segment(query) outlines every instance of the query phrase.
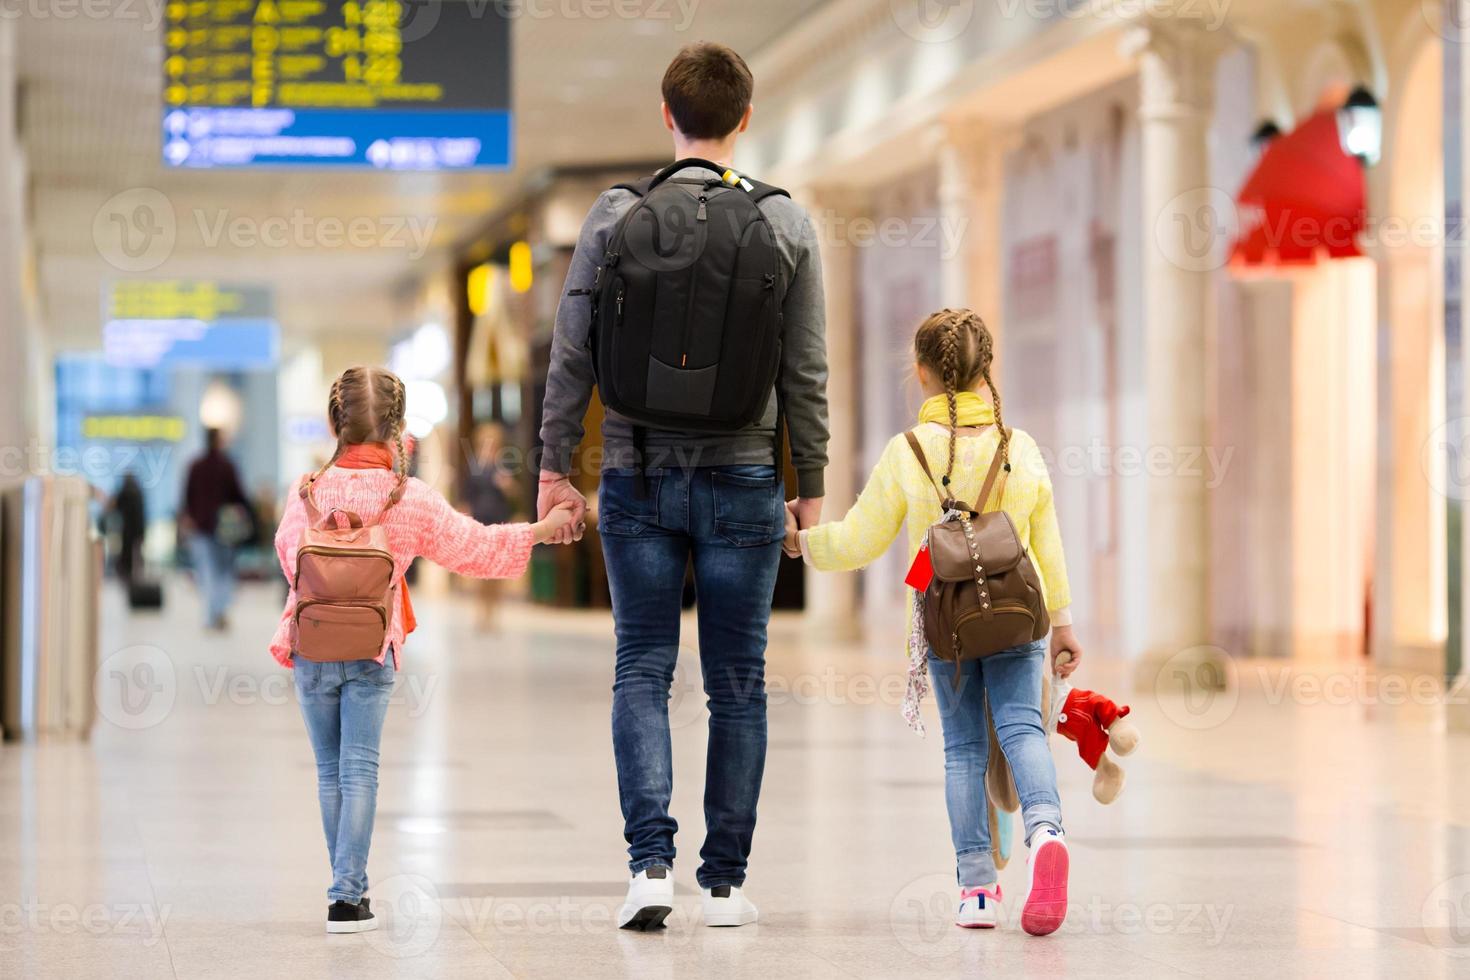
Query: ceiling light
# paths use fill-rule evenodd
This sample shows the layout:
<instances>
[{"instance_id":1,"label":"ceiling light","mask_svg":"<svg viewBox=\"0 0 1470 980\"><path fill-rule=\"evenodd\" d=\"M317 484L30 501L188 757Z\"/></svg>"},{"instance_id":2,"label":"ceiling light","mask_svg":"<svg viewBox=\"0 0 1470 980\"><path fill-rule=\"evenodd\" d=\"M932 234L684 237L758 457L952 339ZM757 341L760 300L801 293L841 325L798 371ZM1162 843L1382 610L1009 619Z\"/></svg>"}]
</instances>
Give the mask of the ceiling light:
<instances>
[{"instance_id":1,"label":"ceiling light","mask_svg":"<svg viewBox=\"0 0 1470 980\"><path fill-rule=\"evenodd\" d=\"M1369 166L1376 164L1380 156L1382 139L1382 115L1378 102L1366 87L1358 86L1352 92L1337 113L1337 118L1340 142L1344 152L1357 158Z\"/></svg>"}]
</instances>

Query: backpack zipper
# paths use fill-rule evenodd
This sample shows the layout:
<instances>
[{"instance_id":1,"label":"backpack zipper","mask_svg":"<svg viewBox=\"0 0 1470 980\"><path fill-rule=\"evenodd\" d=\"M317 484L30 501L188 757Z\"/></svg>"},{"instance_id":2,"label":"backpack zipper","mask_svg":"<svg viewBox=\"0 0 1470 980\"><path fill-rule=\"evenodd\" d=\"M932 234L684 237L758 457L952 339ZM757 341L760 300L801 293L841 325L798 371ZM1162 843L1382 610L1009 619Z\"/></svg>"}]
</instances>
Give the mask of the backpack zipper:
<instances>
[{"instance_id":1,"label":"backpack zipper","mask_svg":"<svg viewBox=\"0 0 1470 980\"><path fill-rule=\"evenodd\" d=\"M292 585L293 589L297 587L301 570L301 564L300 560L303 555L320 555L350 557L368 557L379 558L388 562L390 567L390 579L395 568L392 555L388 552L376 549L354 549L336 548L328 546L308 546L298 549L296 574L293 578Z\"/></svg>"},{"instance_id":2,"label":"backpack zipper","mask_svg":"<svg viewBox=\"0 0 1470 980\"><path fill-rule=\"evenodd\" d=\"M976 618L984 618L987 611L993 616L1002 613L1023 615L1034 622L1035 618L1028 606L1022 602L1014 600L1005 600L991 604L988 610L983 609L978 611L972 609L961 616L955 622L956 629Z\"/></svg>"},{"instance_id":3,"label":"backpack zipper","mask_svg":"<svg viewBox=\"0 0 1470 980\"><path fill-rule=\"evenodd\" d=\"M698 262L696 261L690 265L690 282L689 295L681 340L681 353L680 368L687 367L690 346L692 342L692 320L695 306L696 290L698 279ZM707 195L701 194L698 198L699 205L696 216L696 222L707 222Z\"/></svg>"},{"instance_id":4,"label":"backpack zipper","mask_svg":"<svg viewBox=\"0 0 1470 980\"><path fill-rule=\"evenodd\" d=\"M389 627L387 614L380 604L371 600L335 601L316 599L305 599L297 602L293 618L298 625L302 614L308 607L315 605L325 605L341 607L370 609L378 614L385 630Z\"/></svg>"}]
</instances>

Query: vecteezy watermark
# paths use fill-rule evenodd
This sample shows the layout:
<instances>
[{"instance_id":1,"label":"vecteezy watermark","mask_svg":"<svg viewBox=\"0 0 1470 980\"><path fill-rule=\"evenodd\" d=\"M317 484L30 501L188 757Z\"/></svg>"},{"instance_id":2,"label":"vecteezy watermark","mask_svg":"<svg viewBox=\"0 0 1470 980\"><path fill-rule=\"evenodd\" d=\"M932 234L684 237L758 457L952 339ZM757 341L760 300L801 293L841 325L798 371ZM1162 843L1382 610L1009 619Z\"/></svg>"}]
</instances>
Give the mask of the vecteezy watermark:
<instances>
[{"instance_id":1,"label":"vecteezy watermark","mask_svg":"<svg viewBox=\"0 0 1470 980\"><path fill-rule=\"evenodd\" d=\"M162 192L152 188L132 188L115 194L102 204L93 217L92 237L99 254L108 264L121 271L134 273L150 271L162 265L172 253L177 240L177 217L171 202Z\"/></svg>"},{"instance_id":2,"label":"vecteezy watermark","mask_svg":"<svg viewBox=\"0 0 1470 980\"><path fill-rule=\"evenodd\" d=\"M964 216L922 214L874 218L863 215L851 216L831 207L810 212L796 233L802 241L824 250L843 247L918 250L931 252L937 261L948 261L959 254L970 219ZM741 214L733 211L711 212L708 218L690 217L686 211L670 210L660 213L645 209L636 213L636 233L626 237L623 248L644 267L665 273L686 269L699 259L710 237L710 226L727 222L728 234L744 243L770 237L769 226L758 222L741 228Z\"/></svg>"},{"instance_id":3,"label":"vecteezy watermark","mask_svg":"<svg viewBox=\"0 0 1470 980\"><path fill-rule=\"evenodd\" d=\"M1420 0L1420 11L1425 21L1435 33L1449 41L1463 43L1470 39L1470 3L1465 0Z\"/></svg>"},{"instance_id":4,"label":"vecteezy watermark","mask_svg":"<svg viewBox=\"0 0 1470 980\"><path fill-rule=\"evenodd\" d=\"M887 707L897 709L904 704L908 681L906 672L898 669L883 673L851 672L828 666L820 670L781 674L771 672L741 676L720 667L711 667L710 680L738 704L746 704L763 697L768 705ZM687 666L696 655L690 653L676 668L670 695L670 728L681 727L707 716L704 702L696 697L702 689Z\"/></svg>"},{"instance_id":5,"label":"vecteezy watermark","mask_svg":"<svg viewBox=\"0 0 1470 980\"><path fill-rule=\"evenodd\" d=\"M1235 447L1149 445L1109 445L1097 438L1085 444L1039 447L1040 461L1052 475L1083 477L1176 477L1201 480L1206 489L1217 489L1224 481L1235 453ZM1026 464L1018 460L1017 466Z\"/></svg>"},{"instance_id":6,"label":"vecteezy watermark","mask_svg":"<svg viewBox=\"0 0 1470 980\"><path fill-rule=\"evenodd\" d=\"M172 910L172 905L155 906L147 903L93 903L81 905L73 903L43 903L33 896L16 902L0 903L0 935L11 935L25 932L70 935L80 933L97 937L109 936L141 937L143 947L152 947L162 939L166 922Z\"/></svg>"},{"instance_id":7,"label":"vecteezy watermark","mask_svg":"<svg viewBox=\"0 0 1470 980\"><path fill-rule=\"evenodd\" d=\"M1323 672L1300 670L1290 665L1258 665L1251 666L1250 671L1263 693L1266 705L1277 706L1288 702L1303 706L1372 706L1395 707L1408 705L1427 706L1470 703L1470 694L1462 682L1446 689L1436 677L1423 674L1411 675L1377 673L1361 668Z\"/></svg>"},{"instance_id":8,"label":"vecteezy watermark","mask_svg":"<svg viewBox=\"0 0 1470 980\"><path fill-rule=\"evenodd\" d=\"M673 31L682 33L691 26L700 0L463 0L471 19L496 17L509 21L520 19L532 20L603 21L608 20L669 22ZM406 45L427 37L440 23L442 0L403 0L394 4L399 40Z\"/></svg>"},{"instance_id":9,"label":"vecteezy watermark","mask_svg":"<svg viewBox=\"0 0 1470 980\"><path fill-rule=\"evenodd\" d=\"M32 442L24 446L0 446L0 479L11 480L34 476L82 476L94 482L103 482L109 478L132 472L145 489L159 486L165 474L172 454L172 447L164 445L92 445L84 448L56 447L38 442Z\"/></svg>"},{"instance_id":10,"label":"vecteezy watermark","mask_svg":"<svg viewBox=\"0 0 1470 980\"><path fill-rule=\"evenodd\" d=\"M1042 26L1058 21L1087 19L1100 21L1129 22L1144 20L1191 21L1211 32L1224 25L1231 0L890 0L890 17L901 32L922 43L940 44L952 41L968 30L979 12L986 23L995 20L1025 20Z\"/></svg>"},{"instance_id":11,"label":"vecteezy watermark","mask_svg":"<svg viewBox=\"0 0 1470 980\"><path fill-rule=\"evenodd\" d=\"M1470 957L1470 874L1462 874L1446 880L1434 888L1425 899L1421 911L1421 921L1426 939L1434 946L1453 957Z\"/></svg>"},{"instance_id":12,"label":"vecteezy watermark","mask_svg":"<svg viewBox=\"0 0 1470 980\"><path fill-rule=\"evenodd\" d=\"M477 6L493 5L499 15L507 19L525 18L532 20L558 19L599 21L608 20L670 22L673 31L681 33L691 27L701 0L467 0L472 10Z\"/></svg>"},{"instance_id":13,"label":"vecteezy watermark","mask_svg":"<svg viewBox=\"0 0 1470 980\"><path fill-rule=\"evenodd\" d=\"M1040 480L1052 476L1095 478L1177 478L1200 483L1208 490L1217 489L1224 483L1235 455L1235 446L1154 444L1150 445L1108 444L1098 437L1084 443L1037 444L1035 452L1020 452L1013 446L1010 460L1014 472L1027 473ZM956 469L983 473L989 462L992 448L989 444L970 440L957 445Z\"/></svg>"},{"instance_id":14,"label":"vecteezy watermark","mask_svg":"<svg viewBox=\"0 0 1470 980\"><path fill-rule=\"evenodd\" d=\"M827 208L811 212L803 232L821 248L838 247L911 249L932 252L938 260L947 261L959 255L970 220L963 215L892 215L882 218L847 215L835 209Z\"/></svg>"},{"instance_id":15,"label":"vecteezy watermark","mask_svg":"<svg viewBox=\"0 0 1470 980\"><path fill-rule=\"evenodd\" d=\"M140 730L154 727L166 719L172 711L178 694L177 675L173 661L161 648L144 644L123 647L100 662L94 675L93 694L100 715L117 727L129 730Z\"/></svg>"},{"instance_id":16,"label":"vecteezy watermark","mask_svg":"<svg viewBox=\"0 0 1470 980\"><path fill-rule=\"evenodd\" d=\"M1470 497L1470 418L1459 416L1447 419L1432 430L1421 448L1420 459L1421 469L1431 488L1445 498L1462 501Z\"/></svg>"},{"instance_id":17,"label":"vecteezy watermark","mask_svg":"<svg viewBox=\"0 0 1470 980\"><path fill-rule=\"evenodd\" d=\"M1330 670L1303 669L1288 663L1239 664L1217 647L1198 647L1179 652L1162 666L1155 683L1156 698L1165 716L1184 729L1203 730L1223 725L1234 713L1243 684L1260 693L1262 704L1275 708L1288 703L1304 707L1432 707L1470 705L1470 680L1462 678L1447 686L1434 675L1378 672L1359 667Z\"/></svg>"},{"instance_id":18,"label":"vecteezy watermark","mask_svg":"<svg viewBox=\"0 0 1470 980\"><path fill-rule=\"evenodd\" d=\"M958 888L953 874L935 873L912 879L897 892L890 904L889 923L893 936L906 951L916 956L927 958L938 958L954 954L960 947L960 930L955 928L954 921L958 897Z\"/></svg>"},{"instance_id":19,"label":"vecteezy watermark","mask_svg":"<svg viewBox=\"0 0 1470 980\"><path fill-rule=\"evenodd\" d=\"M296 702L299 698L292 673L284 670L263 674L248 673L217 664L196 664L181 670L165 650L155 646L140 644L122 648L101 661L94 676L93 695L100 715L119 728L136 731L154 727L165 721L173 712L183 694L191 703L209 707L228 705L243 707L258 705L279 706ZM439 687L440 677L436 674L401 674L387 703L397 710L406 710L410 718L417 719L427 712Z\"/></svg>"},{"instance_id":20,"label":"vecteezy watermark","mask_svg":"<svg viewBox=\"0 0 1470 980\"><path fill-rule=\"evenodd\" d=\"M1022 18L1040 23L1062 20L1088 20L1127 22L1148 20L1163 21L1189 21L1208 31L1218 30L1224 23L1232 0L989 0L1003 19Z\"/></svg>"},{"instance_id":21,"label":"vecteezy watermark","mask_svg":"<svg viewBox=\"0 0 1470 980\"><path fill-rule=\"evenodd\" d=\"M155 32L162 22L167 0L0 0L0 20L18 19L44 21L106 20L137 24L142 31Z\"/></svg>"},{"instance_id":22,"label":"vecteezy watermark","mask_svg":"<svg viewBox=\"0 0 1470 980\"><path fill-rule=\"evenodd\" d=\"M1221 944L1234 917L1235 906L1198 902L1141 902L1115 901L1096 895L1080 898L1074 895L1059 933L1068 934L1133 936L1138 935L1198 936L1206 948ZM898 891L890 905L889 919L892 933L907 952L923 958L942 958L960 951L965 940L954 924L960 893L953 875L936 873L915 878ZM1015 929L1019 925L1021 902L1001 905L1001 923Z\"/></svg>"},{"instance_id":23,"label":"vecteezy watermark","mask_svg":"<svg viewBox=\"0 0 1470 980\"><path fill-rule=\"evenodd\" d=\"M1470 217L1451 224L1440 214L1341 214L1324 217L1285 211L1267 213L1254 206L1238 204L1230 194L1217 187L1199 187L1178 194L1167 202L1155 217L1153 232L1155 243L1168 262L1186 271L1203 272L1223 268L1231 259L1231 245L1245 236L1267 250L1302 256L1384 252L1408 249L1426 250L1463 244L1470 236Z\"/></svg>"},{"instance_id":24,"label":"vecteezy watermark","mask_svg":"<svg viewBox=\"0 0 1470 980\"><path fill-rule=\"evenodd\" d=\"M100 257L119 271L135 273L154 270L167 261L178 245L181 231L189 228L203 248L326 250L348 249L402 250L411 261L421 258L429 249L439 219L431 215L320 215L299 207L282 214L260 216L231 213L230 209L195 207L181 219L169 198L153 188L133 188L111 196L94 214L92 227L94 244Z\"/></svg>"},{"instance_id":25,"label":"vecteezy watermark","mask_svg":"<svg viewBox=\"0 0 1470 980\"><path fill-rule=\"evenodd\" d=\"M374 883L372 891L372 910L381 923L378 929L367 933L369 943L378 952L396 959L408 958L422 954L432 947L439 937L443 923L443 911L437 889L429 879L417 874L399 874Z\"/></svg>"},{"instance_id":26,"label":"vecteezy watermark","mask_svg":"<svg viewBox=\"0 0 1470 980\"><path fill-rule=\"evenodd\" d=\"M1234 198L1223 190L1215 187L1200 187L1183 192L1170 199L1155 217L1153 231L1155 243L1168 262L1183 270L1194 272L1212 271L1223 267L1229 256L1229 246L1237 237L1242 222Z\"/></svg>"},{"instance_id":27,"label":"vecteezy watermark","mask_svg":"<svg viewBox=\"0 0 1470 980\"><path fill-rule=\"evenodd\" d=\"M618 929L613 907L608 901L584 900L568 895L533 900L501 898L492 896L451 898L443 903L448 914L473 934L494 933L512 936L537 936L583 934L616 934ZM661 946L672 940L681 944L696 935L699 924L698 915L687 902L675 905L663 923Z\"/></svg>"},{"instance_id":28,"label":"vecteezy watermark","mask_svg":"<svg viewBox=\"0 0 1470 980\"><path fill-rule=\"evenodd\" d=\"M1235 905L1197 902L1113 902L1094 895L1071 903L1060 932L1100 935L1196 936L1204 947L1217 947L1224 939L1235 913Z\"/></svg>"},{"instance_id":29,"label":"vecteezy watermark","mask_svg":"<svg viewBox=\"0 0 1470 980\"><path fill-rule=\"evenodd\" d=\"M195 208L192 212L202 243L209 249L224 243L236 248L305 249L402 249L410 260L415 260L427 253L437 222L437 217L410 215L359 215L346 218L332 215L313 215L301 208L293 209L289 214L261 217L231 214L228 210Z\"/></svg>"},{"instance_id":30,"label":"vecteezy watermark","mask_svg":"<svg viewBox=\"0 0 1470 980\"><path fill-rule=\"evenodd\" d=\"M1239 688L1235 662L1224 649L1209 645L1200 645L1181 650L1168 658L1161 666L1155 678L1154 691L1156 701L1165 717L1180 727L1192 730L1203 730L1218 727L1233 715L1239 701Z\"/></svg>"},{"instance_id":31,"label":"vecteezy watermark","mask_svg":"<svg viewBox=\"0 0 1470 980\"><path fill-rule=\"evenodd\" d=\"M890 0L890 13L893 21L900 31L917 41L924 43L940 44L954 40L966 31L974 18L978 0Z\"/></svg>"},{"instance_id":32,"label":"vecteezy watermark","mask_svg":"<svg viewBox=\"0 0 1470 980\"><path fill-rule=\"evenodd\" d=\"M700 696L703 690L698 667L698 654L691 649L680 647L668 693L667 707L670 730L677 730L696 723L708 717L706 703Z\"/></svg>"}]
</instances>

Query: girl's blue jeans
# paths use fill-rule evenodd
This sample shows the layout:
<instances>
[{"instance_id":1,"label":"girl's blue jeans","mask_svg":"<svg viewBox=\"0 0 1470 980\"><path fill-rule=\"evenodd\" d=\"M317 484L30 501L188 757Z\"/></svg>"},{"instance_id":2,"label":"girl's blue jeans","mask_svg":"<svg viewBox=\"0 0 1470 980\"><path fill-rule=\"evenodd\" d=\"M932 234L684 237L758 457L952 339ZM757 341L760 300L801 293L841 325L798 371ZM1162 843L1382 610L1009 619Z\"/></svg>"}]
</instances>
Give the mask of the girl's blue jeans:
<instances>
[{"instance_id":1,"label":"girl's blue jeans","mask_svg":"<svg viewBox=\"0 0 1470 980\"><path fill-rule=\"evenodd\" d=\"M391 651L382 664L367 660L320 664L297 656L293 664L296 690L316 760L321 815L333 876L327 899L358 903L368 889L367 863L375 817L381 733L395 678Z\"/></svg>"},{"instance_id":2,"label":"girl's blue jeans","mask_svg":"<svg viewBox=\"0 0 1470 980\"><path fill-rule=\"evenodd\" d=\"M989 742L984 706L988 699L1000 746L1011 768L1022 809L1026 842L1039 827L1048 826L1061 831L1061 813L1053 758L1043 726L1040 706L1042 675L1047 659L1047 641L1043 639L958 665L929 655L928 664L932 687L941 713L944 738L947 807L957 859L957 877L962 888L996 883L997 873L992 854L985 784ZM959 690L953 685L956 668L961 672Z\"/></svg>"}]
</instances>

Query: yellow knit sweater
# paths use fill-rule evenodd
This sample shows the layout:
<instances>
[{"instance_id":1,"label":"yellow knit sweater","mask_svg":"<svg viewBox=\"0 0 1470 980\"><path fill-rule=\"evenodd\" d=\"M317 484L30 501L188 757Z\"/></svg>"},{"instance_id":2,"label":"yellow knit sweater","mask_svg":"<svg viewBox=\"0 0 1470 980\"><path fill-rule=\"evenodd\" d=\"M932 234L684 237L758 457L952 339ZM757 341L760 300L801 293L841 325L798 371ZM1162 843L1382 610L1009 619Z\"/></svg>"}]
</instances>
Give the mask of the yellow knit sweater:
<instances>
[{"instance_id":1,"label":"yellow knit sweater","mask_svg":"<svg viewBox=\"0 0 1470 980\"><path fill-rule=\"evenodd\" d=\"M862 568L880 557L907 524L909 560L917 553L927 529L941 518L939 497L901 433L890 440L855 504L841 521L822 524L803 533L803 551L810 563L820 570L843 571ZM1042 454L1033 439L1021 430L1011 429L1010 452L1012 471L1006 477L999 505L1009 514L1041 578L1048 610L1064 610L1071 601L1050 479ZM949 490L952 496L984 509L977 497L998 445L992 406L977 395L966 391L959 396L960 426L991 426L978 434L961 434ZM915 430L937 480L943 476L948 458L948 425L922 419L948 418L944 395L926 401Z\"/></svg>"}]
</instances>

